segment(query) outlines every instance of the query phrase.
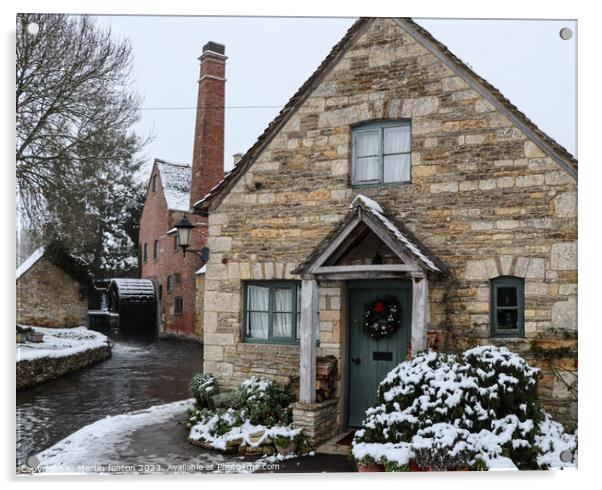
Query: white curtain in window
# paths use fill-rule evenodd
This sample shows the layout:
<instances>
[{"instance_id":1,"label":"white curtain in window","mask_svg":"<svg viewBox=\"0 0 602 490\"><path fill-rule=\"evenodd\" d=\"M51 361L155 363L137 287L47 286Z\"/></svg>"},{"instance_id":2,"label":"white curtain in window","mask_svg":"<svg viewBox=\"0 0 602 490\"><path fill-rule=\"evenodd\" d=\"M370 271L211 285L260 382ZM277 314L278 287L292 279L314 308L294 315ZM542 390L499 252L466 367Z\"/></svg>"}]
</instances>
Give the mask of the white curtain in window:
<instances>
[{"instance_id":1,"label":"white curtain in window","mask_svg":"<svg viewBox=\"0 0 602 490\"><path fill-rule=\"evenodd\" d=\"M399 126L395 127L384 128L384 155L398 153L410 152L410 126Z\"/></svg>"},{"instance_id":2,"label":"white curtain in window","mask_svg":"<svg viewBox=\"0 0 602 490\"><path fill-rule=\"evenodd\" d=\"M384 156L384 182L406 182L410 180L410 154L400 154L398 155L394 155Z\"/></svg>"},{"instance_id":3,"label":"white curtain in window","mask_svg":"<svg viewBox=\"0 0 602 490\"><path fill-rule=\"evenodd\" d=\"M378 157L365 157L356 159L355 178L355 182L362 182L379 180L380 176L379 159Z\"/></svg>"},{"instance_id":4,"label":"white curtain in window","mask_svg":"<svg viewBox=\"0 0 602 490\"><path fill-rule=\"evenodd\" d=\"M356 134L355 142L356 144L356 154L358 157L375 156L379 155L379 145L380 131L370 131L368 132L360 132Z\"/></svg>"},{"instance_id":5,"label":"white curtain in window","mask_svg":"<svg viewBox=\"0 0 602 490\"><path fill-rule=\"evenodd\" d=\"M291 316L292 308L292 290L290 289L279 288L274 290L274 301L273 308L274 312L273 321L273 336L278 337L292 337L292 320Z\"/></svg>"},{"instance_id":6,"label":"white curtain in window","mask_svg":"<svg viewBox=\"0 0 602 490\"><path fill-rule=\"evenodd\" d=\"M261 286L249 285L248 288L248 303L247 308L249 312L247 335L254 338L264 339L268 339L268 325L269 315L268 311L269 297L269 289Z\"/></svg>"}]
</instances>

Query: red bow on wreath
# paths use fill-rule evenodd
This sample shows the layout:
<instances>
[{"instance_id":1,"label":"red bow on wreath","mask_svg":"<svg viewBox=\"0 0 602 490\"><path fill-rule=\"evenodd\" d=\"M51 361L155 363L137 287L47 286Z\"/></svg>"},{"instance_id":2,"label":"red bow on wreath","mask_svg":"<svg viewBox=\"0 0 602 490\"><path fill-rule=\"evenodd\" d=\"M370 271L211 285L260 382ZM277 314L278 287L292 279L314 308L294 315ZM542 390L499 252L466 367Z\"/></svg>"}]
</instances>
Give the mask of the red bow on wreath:
<instances>
[{"instance_id":1,"label":"red bow on wreath","mask_svg":"<svg viewBox=\"0 0 602 490\"><path fill-rule=\"evenodd\" d=\"M384 311L384 304L381 302L376 302L373 308L375 313L380 314Z\"/></svg>"}]
</instances>

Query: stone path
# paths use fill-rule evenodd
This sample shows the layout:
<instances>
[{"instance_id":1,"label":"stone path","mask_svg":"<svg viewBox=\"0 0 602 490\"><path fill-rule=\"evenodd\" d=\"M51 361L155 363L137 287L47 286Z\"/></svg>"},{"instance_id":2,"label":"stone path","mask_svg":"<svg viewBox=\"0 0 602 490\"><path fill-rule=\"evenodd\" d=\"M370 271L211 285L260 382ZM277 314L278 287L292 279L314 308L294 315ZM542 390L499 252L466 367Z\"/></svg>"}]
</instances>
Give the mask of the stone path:
<instances>
[{"instance_id":1,"label":"stone path","mask_svg":"<svg viewBox=\"0 0 602 490\"><path fill-rule=\"evenodd\" d=\"M317 454L313 456L303 456L280 461L267 460L248 455L226 454L216 451L206 450L186 442L187 430L185 424L185 408L158 423L151 423L128 430L119 434L119 443L107 449L106 445L96 451L94 436L86 436L86 453L97 456L87 463L85 454L81 455L81 450L74 452L72 459L68 453L70 444L66 444L61 451L61 459L70 461L73 468L90 473L109 473L116 474L133 473L140 474L175 473L237 473L260 472L351 472L356 471L354 463L342 455Z\"/></svg>"}]
</instances>

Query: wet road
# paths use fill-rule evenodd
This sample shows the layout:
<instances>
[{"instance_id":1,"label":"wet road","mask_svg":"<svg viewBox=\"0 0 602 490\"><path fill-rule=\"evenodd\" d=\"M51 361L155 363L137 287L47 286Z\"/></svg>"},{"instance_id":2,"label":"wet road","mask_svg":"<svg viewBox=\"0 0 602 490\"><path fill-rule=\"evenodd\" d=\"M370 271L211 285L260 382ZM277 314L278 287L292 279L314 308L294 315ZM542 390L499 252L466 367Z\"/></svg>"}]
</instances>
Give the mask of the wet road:
<instances>
[{"instance_id":1,"label":"wet road","mask_svg":"<svg viewBox=\"0 0 602 490\"><path fill-rule=\"evenodd\" d=\"M108 360L52 381L17 392L17 464L21 464L30 455L45 449L84 426L104 417L146 408L156 405L188 398L188 383L193 375L202 369L202 347L197 343L171 339L162 339L154 341L114 340L112 357Z\"/></svg>"}]
</instances>

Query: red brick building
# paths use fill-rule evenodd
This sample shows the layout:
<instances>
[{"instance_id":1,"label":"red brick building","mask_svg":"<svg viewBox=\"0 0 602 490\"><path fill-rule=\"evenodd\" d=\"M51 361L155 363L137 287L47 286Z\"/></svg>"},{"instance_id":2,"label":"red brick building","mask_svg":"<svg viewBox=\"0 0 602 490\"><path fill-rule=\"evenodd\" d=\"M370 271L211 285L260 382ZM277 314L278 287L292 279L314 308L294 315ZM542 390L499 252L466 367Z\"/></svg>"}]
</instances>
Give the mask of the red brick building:
<instances>
[{"instance_id":1,"label":"red brick building","mask_svg":"<svg viewBox=\"0 0 602 490\"><path fill-rule=\"evenodd\" d=\"M225 78L225 47L209 41L204 47L200 59L200 72L192 165L155 159L150 177L144 208L141 219L139 238L142 262L141 277L152 279L156 282L159 292L162 328L163 333L202 338L202 318L197 318L196 295L197 276L202 265L199 257L192 253L183 254L178 245L174 226L185 214L197 226L193 231L190 249L200 249L206 244L207 224L206 218L191 213L192 205L201 199L223 178Z\"/></svg>"}]
</instances>

